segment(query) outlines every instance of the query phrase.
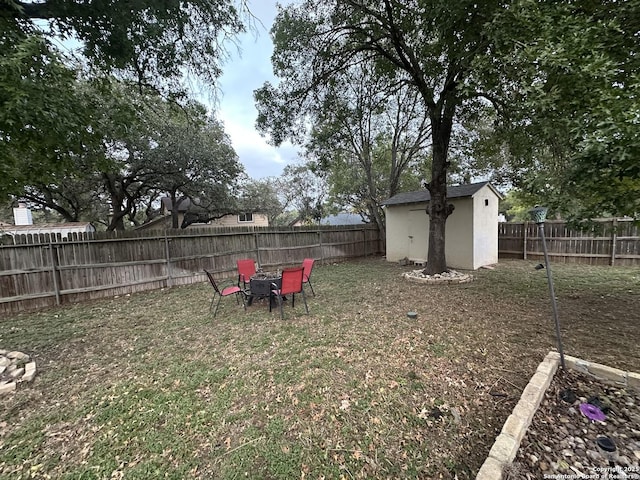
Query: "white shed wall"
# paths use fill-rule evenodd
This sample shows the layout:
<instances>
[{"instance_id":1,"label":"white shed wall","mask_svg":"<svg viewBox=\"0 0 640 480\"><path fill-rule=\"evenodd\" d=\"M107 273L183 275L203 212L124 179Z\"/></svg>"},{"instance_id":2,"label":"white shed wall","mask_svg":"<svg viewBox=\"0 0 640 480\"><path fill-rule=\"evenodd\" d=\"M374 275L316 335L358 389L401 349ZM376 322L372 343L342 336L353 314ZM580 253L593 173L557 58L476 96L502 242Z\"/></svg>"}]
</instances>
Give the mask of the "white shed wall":
<instances>
[{"instance_id":1,"label":"white shed wall","mask_svg":"<svg viewBox=\"0 0 640 480\"><path fill-rule=\"evenodd\" d=\"M429 223L424 204L417 204L413 205L391 206L386 207L386 254L387 260L396 262L406 257L411 257L413 259L426 259L427 249L428 227Z\"/></svg>"},{"instance_id":2,"label":"white shed wall","mask_svg":"<svg viewBox=\"0 0 640 480\"><path fill-rule=\"evenodd\" d=\"M426 261L428 253L429 218L426 214L426 203L386 207L386 260L395 262L406 257L411 260ZM447 265L453 268L468 269L473 269L473 202L471 198L457 198L450 201L456 208L447 220L446 229L446 249Z\"/></svg>"},{"instance_id":3,"label":"white shed wall","mask_svg":"<svg viewBox=\"0 0 640 480\"><path fill-rule=\"evenodd\" d=\"M473 234L473 202L472 198L457 198L449 201L455 206L454 212L448 217L446 224L445 240L446 244L445 251L448 267L464 269L474 269L473 255L474 253L473 245L474 241Z\"/></svg>"},{"instance_id":4,"label":"white shed wall","mask_svg":"<svg viewBox=\"0 0 640 480\"><path fill-rule=\"evenodd\" d=\"M473 200L474 206L473 227L474 235L473 254L474 262L473 260L474 270L482 266L498 263L498 207L499 199L489 187L485 186L474 195Z\"/></svg>"}]
</instances>

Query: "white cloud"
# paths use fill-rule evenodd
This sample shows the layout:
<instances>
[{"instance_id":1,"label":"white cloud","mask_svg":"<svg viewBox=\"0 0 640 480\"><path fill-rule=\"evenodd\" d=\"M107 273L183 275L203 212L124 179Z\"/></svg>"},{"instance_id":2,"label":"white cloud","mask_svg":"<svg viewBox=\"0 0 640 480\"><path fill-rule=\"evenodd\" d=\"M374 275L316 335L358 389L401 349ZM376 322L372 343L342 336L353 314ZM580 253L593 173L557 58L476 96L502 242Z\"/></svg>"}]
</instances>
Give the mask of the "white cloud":
<instances>
[{"instance_id":1,"label":"white cloud","mask_svg":"<svg viewBox=\"0 0 640 480\"><path fill-rule=\"evenodd\" d=\"M293 145L286 143L280 147L272 147L253 127L253 122L249 123L242 121L242 117L234 114L229 114L222 109L219 113L219 118L223 121L226 132L231 139L232 144L241 161L244 165L247 174L253 178L261 178L267 176L278 176L286 165L295 161L298 157L297 149Z\"/></svg>"},{"instance_id":2,"label":"white cloud","mask_svg":"<svg viewBox=\"0 0 640 480\"><path fill-rule=\"evenodd\" d=\"M290 143L277 148L270 145L255 129L255 123L258 113L254 105L253 91L259 88L267 81L274 81L270 60L273 49L269 32L276 15L275 0L260 0L251 5L253 14L261 21L256 23L256 31L246 33L238 38L241 53L239 54L231 47L231 58L223 67L223 74L219 82L221 94L217 117L224 122L225 130L230 137L234 148L244 166L248 175L253 178L261 178L267 176L277 176L287 164L295 162L298 158L298 152Z\"/></svg>"}]
</instances>

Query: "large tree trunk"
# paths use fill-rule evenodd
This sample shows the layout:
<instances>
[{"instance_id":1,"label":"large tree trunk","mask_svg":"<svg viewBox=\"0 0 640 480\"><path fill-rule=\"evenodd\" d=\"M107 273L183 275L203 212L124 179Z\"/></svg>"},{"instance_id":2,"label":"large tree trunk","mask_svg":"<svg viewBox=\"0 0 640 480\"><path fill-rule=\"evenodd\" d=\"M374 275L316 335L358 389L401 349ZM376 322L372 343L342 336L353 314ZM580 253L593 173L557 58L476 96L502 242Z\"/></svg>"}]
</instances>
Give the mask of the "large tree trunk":
<instances>
[{"instance_id":1,"label":"large tree trunk","mask_svg":"<svg viewBox=\"0 0 640 480\"><path fill-rule=\"evenodd\" d=\"M385 251L386 247L386 229L385 222L382 211L374 199L370 199L369 203L367 207L370 218L374 220L378 229L380 241L382 245L382 251Z\"/></svg>"},{"instance_id":2,"label":"large tree trunk","mask_svg":"<svg viewBox=\"0 0 640 480\"><path fill-rule=\"evenodd\" d=\"M447 159L453 121L452 117L437 115L433 115L431 120L432 124L433 156L431 173L432 177L428 185L431 199L427 210L430 220L429 229L428 252L427 265L423 273L430 275L441 273L447 270L447 265L445 251L445 229L447 217L453 212L453 205L447 203L447 173L449 164Z\"/></svg>"},{"instance_id":3,"label":"large tree trunk","mask_svg":"<svg viewBox=\"0 0 640 480\"><path fill-rule=\"evenodd\" d=\"M124 218L127 213L126 209L124 208L125 200L124 190L122 178L113 174L103 173L103 178L105 182L105 186L110 196L112 215L106 231L125 231Z\"/></svg>"}]
</instances>

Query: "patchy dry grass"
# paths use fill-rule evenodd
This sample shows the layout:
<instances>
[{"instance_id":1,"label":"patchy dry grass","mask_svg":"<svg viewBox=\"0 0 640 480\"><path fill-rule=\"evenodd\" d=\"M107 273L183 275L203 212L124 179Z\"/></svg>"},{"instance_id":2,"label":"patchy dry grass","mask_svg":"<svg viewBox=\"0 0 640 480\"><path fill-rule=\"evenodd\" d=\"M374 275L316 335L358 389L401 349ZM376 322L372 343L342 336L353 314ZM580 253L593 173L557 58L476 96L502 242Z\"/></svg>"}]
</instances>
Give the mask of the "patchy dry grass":
<instances>
[{"instance_id":1,"label":"patchy dry grass","mask_svg":"<svg viewBox=\"0 0 640 480\"><path fill-rule=\"evenodd\" d=\"M35 357L40 371L34 383L0 399L0 475L4 478L194 478L314 479L319 478L474 478L495 437L541 358L556 344L544 271L534 271L532 262L504 261L494 270L480 270L471 284L444 287L409 283L399 279L404 268L371 258L353 262L316 266L313 280L317 296L308 298L311 315L305 315L302 303L286 307L284 321L259 301L245 313L229 298L223 300L216 320L208 312L210 288L203 284L66 307L2 320L0 347L24 351ZM637 340L640 327L640 273L639 269L553 265L566 353L626 369L640 370ZM418 311L417 321L406 318L407 311Z\"/></svg>"}]
</instances>

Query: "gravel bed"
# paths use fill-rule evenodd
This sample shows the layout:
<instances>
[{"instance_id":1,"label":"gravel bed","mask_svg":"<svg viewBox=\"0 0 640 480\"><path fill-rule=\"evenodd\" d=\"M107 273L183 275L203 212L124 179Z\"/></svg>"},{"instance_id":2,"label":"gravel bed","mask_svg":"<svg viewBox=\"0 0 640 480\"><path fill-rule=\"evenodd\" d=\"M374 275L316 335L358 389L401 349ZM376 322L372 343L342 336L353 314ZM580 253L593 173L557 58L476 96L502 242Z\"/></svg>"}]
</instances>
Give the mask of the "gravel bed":
<instances>
[{"instance_id":1,"label":"gravel bed","mask_svg":"<svg viewBox=\"0 0 640 480\"><path fill-rule=\"evenodd\" d=\"M596 379L586 374L572 370L566 371L559 369L545 395L521 444L514 462L504 472L504 479L577 478L595 478L640 479L640 391ZM591 420L581 412L581 405L586 403L594 405L607 416L603 421ZM616 448L609 458L598 445L598 439L603 437L612 440ZM607 446L600 440L601 445Z\"/></svg>"}]
</instances>

